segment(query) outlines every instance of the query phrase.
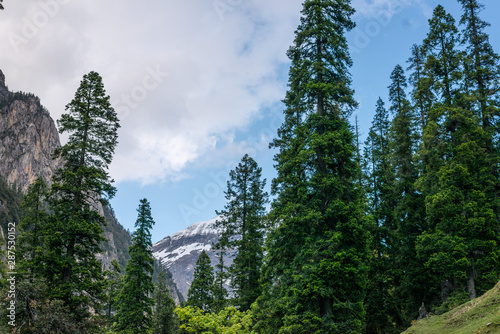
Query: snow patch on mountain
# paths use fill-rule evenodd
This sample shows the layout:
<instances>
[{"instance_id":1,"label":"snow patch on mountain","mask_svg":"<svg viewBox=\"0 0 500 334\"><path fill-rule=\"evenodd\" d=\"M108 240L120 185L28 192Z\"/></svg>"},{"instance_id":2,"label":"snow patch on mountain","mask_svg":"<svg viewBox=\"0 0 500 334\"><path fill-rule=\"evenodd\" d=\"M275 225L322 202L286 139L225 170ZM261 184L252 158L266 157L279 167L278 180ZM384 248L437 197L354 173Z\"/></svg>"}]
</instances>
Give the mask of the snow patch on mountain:
<instances>
[{"instance_id":1,"label":"snow patch on mountain","mask_svg":"<svg viewBox=\"0 0 500 334\"><path fill-rule=\"evenodd\" d=\"M184 298L187 298L187 294L193 278L197 260L202 251L206 251L214 268L217 263L216 255L211 246L219 240L221 230L216 227L216 222L219 217L210 220L193 224L185 229L166 237L153 245L153 256L163 264L172 274L173 278ZM230 266L235 255L235 251L229 251L225 258L227 261L224 265Z\"/></svg>"},{"instance_id":2,"label":"snow patch on mountain","mask_svg":"<svg viewBox=\"0 0 500 334\"><path fill-rule=\"evenodd\" d=\"M192 243L194 244L189 244L185 246L182 246L178 248L173 252L166 249L159 252L154 255L156 259L161 259L163 265L169 268L172 264L180 259L184 256L189 255L194 252L200 253L204 250L209 252L211 249L211 245L200 243Z\"/></svg>"}]
</instances>

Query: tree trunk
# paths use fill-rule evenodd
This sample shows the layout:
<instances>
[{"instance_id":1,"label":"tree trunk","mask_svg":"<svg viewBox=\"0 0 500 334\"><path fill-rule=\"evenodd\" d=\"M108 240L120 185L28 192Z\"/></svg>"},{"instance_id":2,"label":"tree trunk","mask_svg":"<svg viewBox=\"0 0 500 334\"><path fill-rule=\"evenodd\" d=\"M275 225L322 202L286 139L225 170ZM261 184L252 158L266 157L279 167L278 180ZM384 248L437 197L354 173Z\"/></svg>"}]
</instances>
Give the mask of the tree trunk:
<instances>
[{"instance_id":1,"label":"tree trunk","mask_svg":"<svg viewBox=\"0 0 500 334\"><path fill-rule=\"evenodd\" d=\"M475 277L474 279L475 273L475 267L473 263L472 266L467 269L467 288L469 295L470 300L472 300L476 298L477 297L476 293L475 284Z\"/></svg>"}]
</instances>

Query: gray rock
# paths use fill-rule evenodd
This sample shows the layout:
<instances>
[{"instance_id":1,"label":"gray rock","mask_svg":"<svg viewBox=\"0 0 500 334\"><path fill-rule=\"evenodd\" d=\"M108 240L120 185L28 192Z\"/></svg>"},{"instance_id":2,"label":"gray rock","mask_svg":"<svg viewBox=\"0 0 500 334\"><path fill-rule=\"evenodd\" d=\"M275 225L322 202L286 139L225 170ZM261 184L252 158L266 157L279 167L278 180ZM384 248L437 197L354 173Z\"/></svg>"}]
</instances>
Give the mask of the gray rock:
<instances>
[{"instance_id":1,"label":"gray rock","mask_svg":"<svg viewBox=\"0 0 500 334\"><path fill-rule=\"evenodd\" d=\"M196 223L191 225L185 229L165 238L153 245L153 256L166 268L171 272L175 283L185 299L187 300L187 296L191 283L192 283L197 260L202 251L205 250L209 257L214 268L218 262L215 251L212 250L212 245L218 241L220 232L215 226L216 218L208 221ZM235 250L230 250L225 258L225 265L230 266L235 255ZM225 287L229 289L227 283Z\"/></svg>"}]
</instances>

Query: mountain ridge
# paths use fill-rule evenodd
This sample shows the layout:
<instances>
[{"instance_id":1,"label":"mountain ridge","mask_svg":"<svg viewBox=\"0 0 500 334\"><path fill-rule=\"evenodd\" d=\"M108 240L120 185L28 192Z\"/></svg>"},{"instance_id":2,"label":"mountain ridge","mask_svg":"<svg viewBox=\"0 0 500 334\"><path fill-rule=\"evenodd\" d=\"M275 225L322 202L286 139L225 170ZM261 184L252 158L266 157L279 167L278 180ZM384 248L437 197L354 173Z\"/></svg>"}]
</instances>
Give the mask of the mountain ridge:
<instances>
[{"instance_id":1,"label":"mountain ridge","mask_svg":"<svg viewBox=\"0 0 500 334\"><path fill-rule=\"evenodd\" d=\"M187 294L193 278L197 260L202 251L205 250L211 261L213 268L217 262L216 254L212 247L219 239L220 229L215 226L216 222L221 217L216 217L209 220L195 223L182 230L164 238L153 245L153 256L166 268L171 272L174 281L185 299L187 299ZM225 256L225 265L230 266L236 252L233 250L229 250Z\"/></svg>"}]
</instances>

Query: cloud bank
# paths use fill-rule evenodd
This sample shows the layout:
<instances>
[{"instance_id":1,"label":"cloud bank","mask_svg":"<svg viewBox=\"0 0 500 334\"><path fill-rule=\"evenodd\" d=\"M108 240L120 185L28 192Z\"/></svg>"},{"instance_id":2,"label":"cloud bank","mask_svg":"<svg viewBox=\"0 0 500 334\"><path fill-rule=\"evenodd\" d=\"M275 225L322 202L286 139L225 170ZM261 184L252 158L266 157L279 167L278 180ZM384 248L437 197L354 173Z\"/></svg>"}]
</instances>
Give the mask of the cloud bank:
<instances>
[{"instance_id":1,"label":"cloud bank","mask_svg":"<svg viewBox=\"0 0 500 334\"><path fill-rule=\"evenodd\" d=\"M150 1L143 3L129 0L87 1L66 0L10 1L0 20L0 65L12 90L30 91L40 96L43 103L57 120L64 111L64 106L70 102L83 75L91 71L99 71L121 121L120 140L110 174L118 181L138 181L145 184L183 178L186 167L208 155L224 155L214 152L222 147L234 147L233 131L246 127L268 107L283 99L285 88L282 71L288 63L286 51L293 40L293 34L299 21L302 0L234 0ZM370 18L385 9L400 5L409 5L415 1L377 0L353 0L359 15Z\"/></svg>"}]
</instances>

